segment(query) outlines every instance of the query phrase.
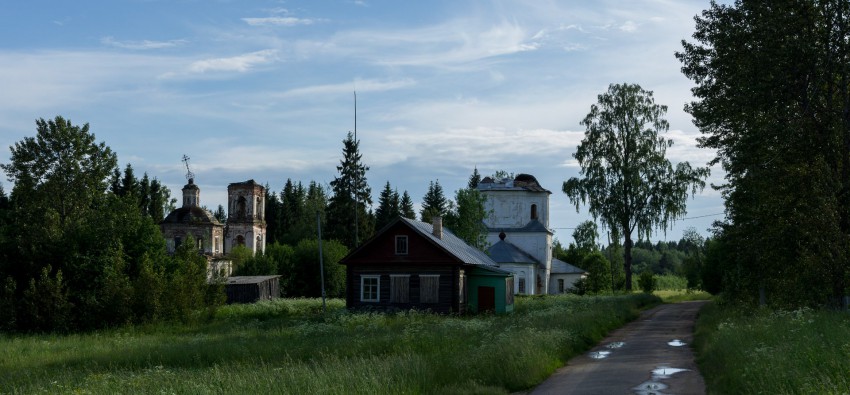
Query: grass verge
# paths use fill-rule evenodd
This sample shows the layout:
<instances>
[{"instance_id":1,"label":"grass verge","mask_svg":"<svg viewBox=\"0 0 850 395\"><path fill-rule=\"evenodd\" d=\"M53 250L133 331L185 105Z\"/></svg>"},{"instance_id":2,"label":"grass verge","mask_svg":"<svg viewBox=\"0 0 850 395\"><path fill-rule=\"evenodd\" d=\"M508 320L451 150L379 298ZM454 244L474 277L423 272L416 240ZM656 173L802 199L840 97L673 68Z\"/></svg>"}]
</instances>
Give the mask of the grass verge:
<instances>
[{"instance_id":1,"label":"grass verge","mask_svg":"<svg viewBox=\"0 0 850 395\"><path fill-rule=\"evenodd\" d=\"M526 389L542 381L570 358L598 343L607 332L638 316L640 310L661 302L656 296L642 295L582 297L567 295L518 298L513 315L441 316L412 311L396 314L354 313L346 311L342 300L331 300L328 313L322 314L320 300L288 299L251 305L229 306L221 310L212 322L191 326L166 325L63 336L51 335L0 337L0 393L312 393L319 394L378 393L505 393Z\"/></svg>"},{"instance_id":2,"label":"grass verge","mask_svg":"<svg viewBox=\"0 0 850 395\"><path fill-rule=\"evenodd\" d=\"M805 309L790 311L770 311L766 309L746 309L710 303L702 309L696 326L695 341L698 356L697 361L704 377L710 394L850 394L850 317L846 312L820 311Z\"/></svg>"}]
</instances>

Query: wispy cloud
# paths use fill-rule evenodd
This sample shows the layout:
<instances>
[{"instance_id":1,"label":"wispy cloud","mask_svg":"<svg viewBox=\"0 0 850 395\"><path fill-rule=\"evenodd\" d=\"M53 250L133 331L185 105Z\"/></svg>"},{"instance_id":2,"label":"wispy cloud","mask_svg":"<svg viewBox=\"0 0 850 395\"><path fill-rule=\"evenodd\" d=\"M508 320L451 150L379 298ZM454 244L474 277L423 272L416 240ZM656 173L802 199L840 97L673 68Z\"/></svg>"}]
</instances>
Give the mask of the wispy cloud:
<instances>
[{"instance_id":1,"label":"wispy cloud","mask_svg":"<svg viewBox=\"0 0 850 395\"><path fill-rule=\"evenodd\" d=\"M175 47L186 44L189 41L182 39L171 40L165 41L153 41L149 40L135 41L119 41L110 36L108 36L101 39L102 44L115 47L136 50L145 50L169 48Z\"/></svg>"},{"instance_id":2,"label":"wispy cloud","mask_svg":"<svg viewBox=\"0 0 850 395\"><path fill-rule=\"evenodd\" d=\"M263 50L230 57L206 59L193 62L187 69L193 73L220 72L225 72L229 71L236 72L246 72L259 65L273 62L276 58L278 51L271 49Z\"/></svg>"},{"instance_id":3,"label":"wispy cloud","mask_svg":"<svg viewBox=\"0 0 850 395\"><path fill-rule=\"evenodd\" d=\"M307 18L283 17L276 16L274 17L250 17L242 18L243 21L252 26L287 26L310 25L316 22L316 20Z\"/></svg>"},{"instance_id":4,"label":"wispy cloud","mask_svg":"<svg viewBox=\"0 0 850 395\"><path fill-rule=\"evenodd\" d=\"M386 91L406 88L416 85L416 81L411 79L382 81L378 80L357 80L353 82L334 84L319 85L292 89L276 95L278 97L291 97L304 96L327 95L333 95L349 93L355 90L362 92L369 92Z\"/></svg>"}]
</instances>

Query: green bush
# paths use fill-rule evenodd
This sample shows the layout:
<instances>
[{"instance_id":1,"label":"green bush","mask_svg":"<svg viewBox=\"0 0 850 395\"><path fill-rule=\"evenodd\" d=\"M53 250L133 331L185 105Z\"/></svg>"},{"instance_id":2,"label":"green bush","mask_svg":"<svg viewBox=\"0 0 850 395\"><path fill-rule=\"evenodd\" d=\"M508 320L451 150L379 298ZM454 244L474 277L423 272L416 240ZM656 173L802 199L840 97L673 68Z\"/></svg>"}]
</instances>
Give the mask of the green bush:
<instances>
[{"instance_id":1,"label":"green bush","mask_svg":"<svg viewBox=\"0 0 850 395\"><path fill-rule=\"evenodd\" d=\"M645 293L652 293L656 288L656 280L654 274L649 270L645 270L640 273L638 281L640 289Z\"/></svg>"}]
</instances>

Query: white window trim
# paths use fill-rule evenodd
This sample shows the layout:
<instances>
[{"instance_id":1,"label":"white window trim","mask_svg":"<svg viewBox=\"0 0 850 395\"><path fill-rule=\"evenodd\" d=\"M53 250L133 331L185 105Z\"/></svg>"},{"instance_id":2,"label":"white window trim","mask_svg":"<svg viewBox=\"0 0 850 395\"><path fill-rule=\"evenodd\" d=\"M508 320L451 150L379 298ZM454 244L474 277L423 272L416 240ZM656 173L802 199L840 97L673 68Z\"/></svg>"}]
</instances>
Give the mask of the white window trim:
<instances>
[{"instance_id":1,"label":"white window trim","mask_svg":"<svg viewBox=\"0 0 850 395\"><path fill-rule=\"evenodd\" d=\"M360 302L380 302L380 275L361 275L360 290ZM366 279L377 279L377 286L376 299L366 299L364 293L364 283Z\"/></svg>"},{"instance_id":2,"label":"white window trim","mask_svg":"<svg viewBox=\"0 0 850 395\"><path fill-rule=\"evenodd\" d=\"M408 255L409 249L409 239L407 235L396 235L394 239L395 243L394 247L395 255ZM405 241L405 249L407 249L403 252L399 252L398 246L399 240L400 239L404 239Z\"/></svg>"}]
</instances>

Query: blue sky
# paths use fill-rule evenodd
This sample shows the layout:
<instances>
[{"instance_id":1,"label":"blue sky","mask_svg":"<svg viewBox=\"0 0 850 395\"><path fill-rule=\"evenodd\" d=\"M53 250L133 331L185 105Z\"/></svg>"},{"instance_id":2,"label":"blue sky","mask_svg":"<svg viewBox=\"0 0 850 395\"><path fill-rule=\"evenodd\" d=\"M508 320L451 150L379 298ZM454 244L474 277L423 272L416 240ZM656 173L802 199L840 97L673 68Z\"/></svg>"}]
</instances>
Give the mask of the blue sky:
<instances>
[{"instance_id":1,"label":"blue sky","mask_svg":"<svg viewBox=\"0 0 850 395\"><path fill-rule=\"evenodd\" d=\"M418 205L431 180L439 180L449 195L464 185L475 166L484 176L499 170L533 174L551 194L551 224L560 240L570 242L571 227L590 217L584 206L578 213L561 191L562 182L580 171L572 157L584 134L580 122L610 83L633 82L655 92L656 102L668 105L670 160L704 166L715 153L696 147L697 131L683 107L690 100L692 83L682 75L674 53L694 31L693 17L709 5L708 1L313 1L181 1L175 0L33 1L8 3L0 15L0 147L35 134L34 119L61 115L77 124L89 123L93 133L118 153L121 166L131 162L139 176L145 172L162 180L177 196L186 179L181 157L188 154L201 191L201 203L213 208L226 202L226 184L253 178L279 192L287 179L327 183L334 178L346 132L354 130L353 89L357 90L357 131L374 201L387 180L400 191L407 190ZM722 218L723 202L718 193L708 188L689 202L688 218L653 239L679 239L683 229L693 226L704 235L711 222ZM722 170L713 167L710 182L722 183Z\"/></svg>"}]
</instances>

